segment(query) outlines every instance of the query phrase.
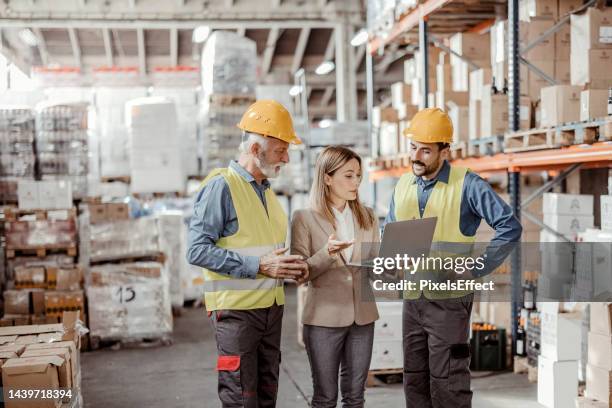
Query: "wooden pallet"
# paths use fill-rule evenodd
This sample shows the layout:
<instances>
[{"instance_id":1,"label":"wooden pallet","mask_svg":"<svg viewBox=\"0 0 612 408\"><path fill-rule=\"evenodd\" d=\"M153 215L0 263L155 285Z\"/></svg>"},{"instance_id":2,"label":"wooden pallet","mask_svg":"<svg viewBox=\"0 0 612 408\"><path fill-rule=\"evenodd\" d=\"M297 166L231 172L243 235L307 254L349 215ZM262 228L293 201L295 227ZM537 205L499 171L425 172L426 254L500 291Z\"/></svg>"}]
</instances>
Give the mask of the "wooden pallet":
<instances>
[{"instance_id":1,"label":"wooden pallet","mask_svg":"<svg viewBox=\"0 0 612 408\"><path fill-rule=\"evenodd\" d=\"M553 128L542 128L538 129L531 129L531 130L509 133L504 136L504 151L509 153L544 149L556 147L555 140L555 132Z\"/></svg>"},{"instance_id":2,"label":"wooden pallet","mask_svg":"<svg viewBox=\"0 0 612 408\"><path fill-rule=\"evenodd\" d=\"M483 138L477 139L473 139L468 142L468 155L471 157L476 157L492 155L504 152L504 147L503 136L499 135L500 136L494 136Z\"/></svg>"},{"instance_id":3,"label":"wooden pallet","mask_svg":"<svg viewBox=\"0 0 612 408\"><path fill-rule=\"evenodd\" d=\"M528 372L527 370L528 377L528 381L531 383L536 383L538 379L538 370L537 366L534 366L528 365Z\"/></svg>"},{"instance_id":4,"label":"wooden pallet","mask_svg":"<svg viewBox=\"0 0 612 408\"><path fill-rule=\"evenodd\" d=\"M48 246L40 247L18 248L6 247L6 257L9 259L21 256L30 256L34 255L40 258L46 257L47 255L54 254L66 254L67 256L74 257L77 255L77 246L76 245L72 246Z\"/></svg>"},{"instance_id":5,"label":"wooden pallet","mask_svg":"<svg viewBox=\"0 0 612 408\"><path fill-rule=\"evenodd\" d=\"M385 369L369 370L366 382L366 387L374 387L397 383L401 383L403 380L403 368L396 368L394 369Z\"/></svg>"},{"instance_id":6,"label":"wooden pallet","mask_svg":"<svg viewBox=\"0 0 612 408\"><path fill-rule=\"evenodd\" d=\"M255 102L255 98L251 96L239 95L211 94L209 100L211 105L222 106L226 106L239 105L241 106L245 105L249 105Z\"/></svg>"},{"instance_id":7,"label":"wooden pallet","mask_svg":"<svg viewBox=\"0 0 612 408\"><path fill-rule=\"evenodd\" d=\"M599 130L599 140L602 141L612 141L612 116L607 117L609 118L604 119L602 124L600 125Z\"/></svg>"},{"instance_id":8,"label":"wooden pallet","mask_svg":"<svg viewBox=\"0 0 612 408\"><path fill-rule=\"evenodd\" d=\"M562 125L556 128L555 137L555 144L562 146L567 146L577 144L591 144L595 142L599 139L600 127L603 123L600 121L593 121L591 122L579 122Z\"/></svg>"},{"instance_id":9,"label":"wooden pallet","mask_svg":"<svg viewBox=\"0 0 612 408\"><path fill-rule=\"evenodd\" d=\"M19 209L15 207L4 207L4 216L6 221L18 221L22 216L33 215L36 220L45 220L49 219L49 214L58 214L62 212L66 212L66 219L76 218L76 208L72 208L63 210L49 210L35 209L29 210Z\"/></svg>"},{"instance_id":10,"label":"wooden pallet","mask_svg":"<svg viewBox=\"0 0 612 408\"><path fill-rule=\"evenodd\" d=\"M164 253L160 252L156 254L151 254L139 256L134 256L117 258L113 259L93 260L89 261L91 265L95 265L112 263L119 264L127 263L144 262L148 262L165 263L166 257Z\"/></svg>"},{"instance_id":11,"label":"wooden pallet","mask_svg":"<svg viewBox=\"0 0 612 408\"><path fill-rule=\"evenodd\" d=\"M173 344L172 338L168 335L163 335L159 337L120 338L102 338L99 336L95 336L89 335L89 346L90 350L97 350L103 348L109 348L112 350L117 350L131 348L148 348L169 346Z\"/></svg>"},{"instance_id":12,"label":"wooden pallet","mask_svg":"<svg viewBox=\"0 0 612 408\"><path fill-rule=\"evenodd\" d=\"M529 366L527 361L527 357L514 356L513 372L516 374L527 374L528 372Z\"/></svg>"},{"instance_id":13,"label":"wooden pallet","mask_svg":"<svg viewBox=\"0 0 612 408\"><path fill-rule=\"evenodd\" d=\"M467 142L463 141L457 143L452 146L451 147L451 156L452 160L467 158L468 156Z\"/></svg>"},{"instance_id":14,"label":"wooden pallet","mask_svg":"<svg viewBox=\"0 0 612 408\"><path fill-rule=\"evenodd\" d=\"M131 180L131 176L116 176L114 177L102 177L101 176L100 181L105 183L118 182L122 182L128 184L130 184Z\"/></svg>"}]
</instances>

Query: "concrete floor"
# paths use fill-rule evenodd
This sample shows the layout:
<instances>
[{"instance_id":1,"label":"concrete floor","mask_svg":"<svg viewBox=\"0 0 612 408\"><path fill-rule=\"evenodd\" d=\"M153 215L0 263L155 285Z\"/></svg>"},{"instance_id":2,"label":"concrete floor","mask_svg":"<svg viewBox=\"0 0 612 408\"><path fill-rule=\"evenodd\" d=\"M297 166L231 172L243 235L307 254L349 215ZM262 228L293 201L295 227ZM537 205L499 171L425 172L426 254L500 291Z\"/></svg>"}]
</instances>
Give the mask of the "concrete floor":
<instances>
[{"instance_id":1,"label":"concrete floor","mask_svg":"<svg viewBox=\"0 0 612 408\"><path fill-rule=\"evenodd\" d=\"M202 309L186 309L183 315L175 320L174 342L172 346L146 349L102 350L82 354L82 378L85 406L94 408L133 407L168 408L173 407L220 407L216 394L217 380L215 371L216 349L211 327ZM313 394L306 352L296 342L296 299L294 287L288 287L283 329L283 350L278 401L278 408L293 408L308 407L307 399ZM474 408L484 407L489 408L541 407L536 401L537 385L528 383L526 376L509 373L486 375L475 373L472 382ZM401 384L366 389L366 407L405 407Z\"/></svg>"}]
</instances>

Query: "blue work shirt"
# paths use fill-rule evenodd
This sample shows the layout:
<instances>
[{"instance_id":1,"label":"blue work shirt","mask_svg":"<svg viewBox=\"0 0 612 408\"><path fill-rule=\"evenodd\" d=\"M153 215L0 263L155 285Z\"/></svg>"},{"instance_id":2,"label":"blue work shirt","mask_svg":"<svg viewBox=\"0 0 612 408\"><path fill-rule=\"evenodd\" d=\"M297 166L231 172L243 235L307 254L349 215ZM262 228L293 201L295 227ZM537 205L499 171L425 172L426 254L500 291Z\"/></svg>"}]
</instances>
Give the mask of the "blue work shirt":
<instances>
[{"instance_id":1,"label":"blue work shirt","mask_svg":"<svg viewBox=\"0 0 612 408\"><path fill-rule=\"evenodd\" d=\"M465 177L462 194L460 213L460 231L467 236L474 236L483 218L496 232L485 252L485 268L481 271L471 271L476 277L488 274L500 265L520 240L522 232L522 227L509 205L503 201L499 195L494 192L490 184L473 172L468 172ZM414 181L417 185L417 193L420 216L422 217L427 203L435 185L438 182L448 183L451 167L446 160L435 178L427 180L417 176ZM393 194L390 204L390 208L384 223L396 221L394 196Z\"/></svg>"},{"instance_id":2,"label":"blue work shirt","mask_svg":"<svg viewBox=\"0 0 612 408\"><path fill-rule=\"evenodd\" d=\"M259 268L259 257L239 255L237 252L221 248L215 244L220 238L234 235L238 230L238 220L236 210L233 204L229 187L223 176L219 175L211 179L195 198L193 215L190 221L188 239L187 259L190 264L202 267L221 274L227 275L233 278L248 278L255 279ZM234 170L250 184L262 202L267 213L267 206L265 198L265 192L270 186L269 180L264 179L262 184L258 184L254 177L236 161L231 161L228 167Z\"/></svg>"}]
</instances>

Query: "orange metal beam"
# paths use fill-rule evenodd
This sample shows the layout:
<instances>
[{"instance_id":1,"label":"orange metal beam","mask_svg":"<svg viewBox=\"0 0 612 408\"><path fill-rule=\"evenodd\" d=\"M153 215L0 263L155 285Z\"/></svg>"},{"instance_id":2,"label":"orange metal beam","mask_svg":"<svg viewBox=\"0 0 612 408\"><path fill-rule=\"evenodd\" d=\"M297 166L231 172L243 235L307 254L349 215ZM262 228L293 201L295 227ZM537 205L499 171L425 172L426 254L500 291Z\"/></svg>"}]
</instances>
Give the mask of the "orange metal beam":
<instances>
[{"instance_id":1,"label":"orange metal beam","mask_svg":"<svg viewBox=\"0 0 612 408\"><path fill-rule=\"evenodd\" d=\"M576 163L583 163L585 168L612 168L612 141L610 142L601 142L590 145L575 145L561 148L536 151L499 154L491 156L453 160L452 165L471 168L471 170L484 176L499 172L515 171L532 172L538 171L561 170L569 165ZM408 166L404 166L389 169L370 171L370 181L376 181L386 177L398 177L411 170Z\"/></svg>"},{"instance_id":2,"label":"orange metal beam","mask_svg":"<svg viewBox=\"0 0 612 408\"><path fill-rule=\"evenodd\" d=\"M374 37L369 43L369 50L372 55L376 54L379 48L383 47L397 38L402 34L410 30L418 25L421 18L425 18L430 14L452 1L453 0L428 0L415 8L404 16L394 24L386 38Z\"/></svg>"}]
</instances>

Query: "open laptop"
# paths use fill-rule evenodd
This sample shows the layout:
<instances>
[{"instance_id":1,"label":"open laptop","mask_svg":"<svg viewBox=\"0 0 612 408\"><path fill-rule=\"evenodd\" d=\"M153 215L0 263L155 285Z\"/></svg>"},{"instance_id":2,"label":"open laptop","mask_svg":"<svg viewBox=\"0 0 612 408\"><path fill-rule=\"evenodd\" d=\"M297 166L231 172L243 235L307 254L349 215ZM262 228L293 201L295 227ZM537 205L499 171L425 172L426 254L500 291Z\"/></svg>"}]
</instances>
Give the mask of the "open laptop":
<instances>
[{"instance_id":1,"label":"open laptop","mask_svg":"<svg viewBox=\"0 0 612 408\"><path fill-rule=\"evenodd\" d=\"M430 250L437 221L437 217L426 218L402 221L387 223L384 228L378 254L375 258L394 258L398 253L402 256L405 254L410 257L428 256ZM366 267L370 267L374 266L374 258L361 261L360 263L348 263L349 266Z\"/></svg>"}]
</instances>

